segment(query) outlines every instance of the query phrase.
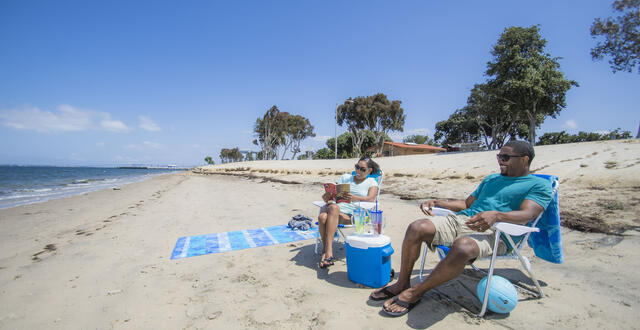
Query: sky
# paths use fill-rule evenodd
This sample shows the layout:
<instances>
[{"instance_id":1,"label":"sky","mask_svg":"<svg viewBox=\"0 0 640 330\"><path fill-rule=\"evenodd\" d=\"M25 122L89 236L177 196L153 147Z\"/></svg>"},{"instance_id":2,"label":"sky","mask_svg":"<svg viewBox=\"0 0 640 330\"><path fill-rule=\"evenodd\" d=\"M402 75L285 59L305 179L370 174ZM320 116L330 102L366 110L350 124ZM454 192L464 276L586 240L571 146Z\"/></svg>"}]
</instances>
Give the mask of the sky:
<instances>
[{"instance_id":1,"label":"sky","mask_svg":"<svg viewBox=\"0 0 640 330\"><path fill-rule=\"evenodd\" d=\"M606 61L593 61L589 51L599 41L590 37L589 28L595 18L614 16L610 1L575 0L559 1L234 1L37 1L1 0L0 9L0 164L31 165L201 165L209 155L218 163L221 148L259 151L253 143L253 123L273 105L290 113L305 116L315 128L316 137L304 140L302 150L318 150L335 134L335 107L347 98L384 93L392 100L400 100L406 116L404 131L389 134L396 142L411 134L434 134L435 124L464 106L473 84L486 82L486 65L492 58L490 51L506 27L539 25L547 44L545 50L558 60L564 76L581 84L567 92L566 107L556 119L548 117L536 133L559 132L630 130L635 137L640 121L638 108L639 73L613 72ZM338 127L338 134L345 132L346 127Z\"/></svg>"}]
</instances>

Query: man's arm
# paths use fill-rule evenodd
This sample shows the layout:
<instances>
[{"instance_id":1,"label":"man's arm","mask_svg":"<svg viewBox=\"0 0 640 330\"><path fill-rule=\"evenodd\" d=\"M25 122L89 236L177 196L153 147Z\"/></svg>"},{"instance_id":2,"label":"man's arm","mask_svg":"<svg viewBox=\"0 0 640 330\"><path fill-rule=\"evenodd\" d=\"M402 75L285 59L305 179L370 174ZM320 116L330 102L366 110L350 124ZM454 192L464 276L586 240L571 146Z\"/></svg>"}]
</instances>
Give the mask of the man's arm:
<instances>
[{"instance_id":1,"label":"man's arm","mask_svg":"<svg viewBox=\"0 0 640 330\"><path fill-rule=\"evenodd\" d=\"M462 210L470 207L476 199L471 195L465 200L453 200L449 201L435 200L429 200L421 204L420 208L423 213L430 216L434 215L432 212L432 208L435 207L444 208L450 210L454 212L458 212Z\"/></svg>"},{"instance_id":2,"label":"man's arm","mask_svg":"<svg viewBox=\"0 0 640 330\"><path fill-rule=\"evenodd\" d=\"M526 198L522 203L519 210L507 212L488 211L479 213L470 218L466 223L471 229L481 232L487 230L496 222L505 222L524 225L544 211L544 208L537 203Z\"/></svg>"}]
</instances>

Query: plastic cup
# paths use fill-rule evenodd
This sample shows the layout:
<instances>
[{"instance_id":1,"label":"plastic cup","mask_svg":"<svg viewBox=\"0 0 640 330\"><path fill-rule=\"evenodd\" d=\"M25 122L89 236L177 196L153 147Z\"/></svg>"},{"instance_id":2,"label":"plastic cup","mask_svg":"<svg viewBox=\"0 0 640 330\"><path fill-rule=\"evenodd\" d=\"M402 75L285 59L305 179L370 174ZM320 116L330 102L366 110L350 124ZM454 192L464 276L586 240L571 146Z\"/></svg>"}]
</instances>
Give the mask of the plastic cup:
<instances>
[{"instance_id":1,"label":"plastic cup","mask_svg":"<svg viewBox=\"0 0 640 330\"><path fill-rule=\"evenodd\" d=\"M366 214L365 210L361 209L356 209L355 211L354 209L353 219L356 231L357 234L360 235L364 234L364 230L366 218Z\"/></svg>"},{"instance_id":2,"label":"plastic cup","mask_svg":"<svg viewBox=\"0 0 640 330\"><path fill-rule=\"evenodd\" d=\"M371 221L372 226L374 235L381 235L383 232L384 223L383 222L382 212L383 211L380 210L376 211L370 211Z\"/></svg>"}]
</instances>

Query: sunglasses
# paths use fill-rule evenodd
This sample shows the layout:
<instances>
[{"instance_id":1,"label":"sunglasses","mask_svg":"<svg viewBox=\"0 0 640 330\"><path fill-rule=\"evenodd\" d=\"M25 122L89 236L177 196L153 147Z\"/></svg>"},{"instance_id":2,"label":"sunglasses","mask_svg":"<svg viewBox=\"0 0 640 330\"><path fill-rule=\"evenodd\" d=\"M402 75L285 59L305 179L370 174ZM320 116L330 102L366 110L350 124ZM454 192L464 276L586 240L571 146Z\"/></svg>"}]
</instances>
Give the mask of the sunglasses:
<instances>
[{"instance_id":1,"label":"sunglasses","mask_svg":"<svg viewBox=\"0 0 640 330\"><path fill-rule=\"evenodd\" d=\"M496 157L501 160L501 161L506 162L510 160L510 158L515 157L525 157L521 155L517 155L501 154L497 154Z\"/></svg>"},{"instance_id":2,"label":"sunglasses","mask_svg":"<svg viewBox=\"0 0 640 330\"><path fill-rule=\"evenodd\" d=\"M368 170L369 169L365 167L361 167L356 164L355 166L355 170L363 171L364 172Z\"/></svg>"}]
</instances>

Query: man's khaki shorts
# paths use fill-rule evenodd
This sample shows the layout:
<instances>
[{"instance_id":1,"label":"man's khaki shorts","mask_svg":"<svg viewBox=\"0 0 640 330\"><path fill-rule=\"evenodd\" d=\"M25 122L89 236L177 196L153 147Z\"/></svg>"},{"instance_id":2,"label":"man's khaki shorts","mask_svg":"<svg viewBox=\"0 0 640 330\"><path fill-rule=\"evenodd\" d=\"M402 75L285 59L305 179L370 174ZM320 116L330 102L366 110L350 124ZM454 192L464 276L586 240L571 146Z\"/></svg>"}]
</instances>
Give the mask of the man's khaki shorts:
<instances>
[{"instance_id":1,"label":"man's khaki shorts","mask_svg":"<svg viewBox=\"0 0 640 330\"><path fill-rule=\"evenodd\" d=\"M429 248L434 252L437 245L451 246L457 238L465 236L474 240L477 244L479 248L479 258L487 257L492 255L495 236L495 232L491 229L481 232L475 231L468 227L465 222L470 218L463 215L448 215L446 216L433 216L428 218L434 225L436 229L432 244ZM498 247L498 255L502 255L506 253L507 248L504 242L500 239Z\"/></svg>"}]
</instances>

